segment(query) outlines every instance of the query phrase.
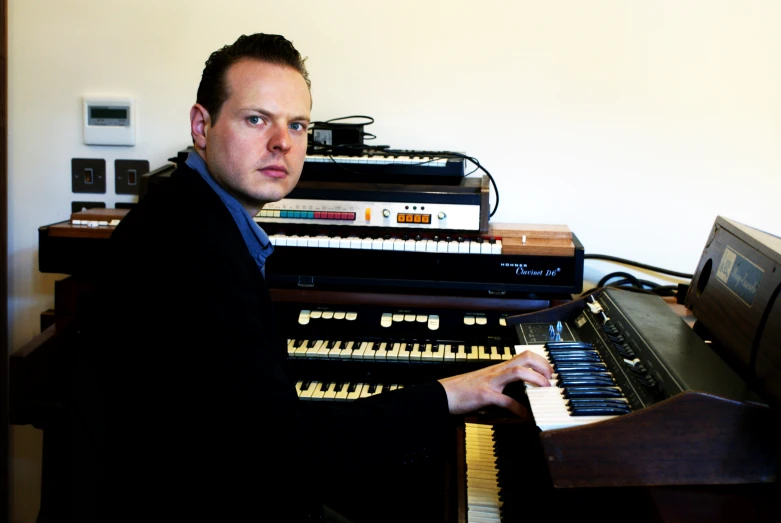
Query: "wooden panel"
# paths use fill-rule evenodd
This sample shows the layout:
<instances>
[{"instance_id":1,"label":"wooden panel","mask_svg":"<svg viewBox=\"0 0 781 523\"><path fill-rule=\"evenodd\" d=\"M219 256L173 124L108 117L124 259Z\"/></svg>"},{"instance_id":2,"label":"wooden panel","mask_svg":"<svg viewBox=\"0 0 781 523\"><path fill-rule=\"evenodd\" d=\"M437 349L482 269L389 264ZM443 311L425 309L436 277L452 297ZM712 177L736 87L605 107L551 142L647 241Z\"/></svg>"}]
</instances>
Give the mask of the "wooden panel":
<instances>
[{"instance_id":1,"label":"wooden panel","mask_svg":"<svg viewBox=\"0 0 781 523\"><path fill-rule=\"evenodd\" d=\"M778 414L765 407L736 402L690 390L642 410L597 423L557 430L545 431L540 434L554 485L560 487L645 486L761 483L777 481L781 432Z\"/></svg>"}]
</instances>

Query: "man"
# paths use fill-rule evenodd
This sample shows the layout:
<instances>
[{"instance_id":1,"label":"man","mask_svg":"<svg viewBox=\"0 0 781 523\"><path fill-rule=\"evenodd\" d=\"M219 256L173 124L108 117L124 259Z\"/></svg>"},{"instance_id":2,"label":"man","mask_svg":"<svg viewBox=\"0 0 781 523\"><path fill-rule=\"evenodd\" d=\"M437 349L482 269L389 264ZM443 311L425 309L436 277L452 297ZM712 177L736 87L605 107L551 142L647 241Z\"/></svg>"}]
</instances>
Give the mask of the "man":
<instances>
[{"instance_id":1,"label":"man","mask_svg":"<svg viewBox=\"0 0 781 523\"><path fill-rule=\"evenodd\" d=\"M286 372L286 347L279 334L263 273L264 261L274 252L266 234L252 219L265 204L283 199L296 185L304 164L311 104L308 75L302 57L289 41L278 35L257 34L243 37L210 55L190 115L194 151L164 186L148 193L122 221L111 238L111 254L83 332L84 346L77 370L74 402L76 419L87 428L79 438L82 453L74 457L83 482L96 477L80 506L80 518L95 507L94 517L101 521L133 520L312 521L339 517L334 510L355 521L385 521L406 513L405 521L416 521L414 507L405 506L405 478L412 481L444 456L451 414L464 414L492 404L521 415L521 405L501 392L508 383L520 380L546 386L552 370L545 359L528 352L492 367L343 404L328 404L316 409L299 399ZM388 505L373 507L366 501L379 491ZM401 483L387 484L389 477L400 478Z\"/></svg>"}]
</instances>

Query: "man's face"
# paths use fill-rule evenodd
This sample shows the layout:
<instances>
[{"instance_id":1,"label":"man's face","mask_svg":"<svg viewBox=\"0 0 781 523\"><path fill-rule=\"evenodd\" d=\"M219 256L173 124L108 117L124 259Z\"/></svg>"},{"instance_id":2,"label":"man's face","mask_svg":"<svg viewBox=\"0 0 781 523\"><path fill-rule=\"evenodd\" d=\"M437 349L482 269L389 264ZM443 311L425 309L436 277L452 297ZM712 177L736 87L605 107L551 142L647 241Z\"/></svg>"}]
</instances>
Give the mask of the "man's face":
<instances>
[{"instance_id":1,"label":"man's face","mask_svg":"<svg viewBox=\"0 0 781 523\"><path fill-rule=\"evenodd\" d=\"M311 98L307 85L301 74L292 68L245 58L231 66L226 73L227 98L220 111L216 123L206 114L203 129L204 139L196 140L212 176L223 188L235 197L253 217L267 203L280 200L292 191L299 179L305 159L307 146L307 130L310 119Z\"/></svg>"}]
</instances>

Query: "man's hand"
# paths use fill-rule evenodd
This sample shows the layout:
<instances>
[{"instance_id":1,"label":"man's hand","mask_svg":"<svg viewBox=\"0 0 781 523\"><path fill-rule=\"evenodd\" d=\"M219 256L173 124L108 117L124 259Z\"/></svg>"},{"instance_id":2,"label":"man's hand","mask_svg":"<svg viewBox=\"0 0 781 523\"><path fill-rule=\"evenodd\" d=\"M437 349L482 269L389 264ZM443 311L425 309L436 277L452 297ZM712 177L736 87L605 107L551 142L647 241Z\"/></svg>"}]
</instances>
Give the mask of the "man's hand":
<instances>
[{"instance_id":1,"label":"man's hand","mask_svg":"<svg viewBox=\"0 0 781 523\"><path fill-rule=\"evenodd\" d=\"M519 380L541 386L550 386L549 380L554 370L544 357L529 351L524 351L509 360L471 372L438 380L446 390L450 414L465 414L490 405L494 405L508 409L519 416L523 416L523 408L516 400L502 393L506 385Z\"/></svg>"}]
</instances>

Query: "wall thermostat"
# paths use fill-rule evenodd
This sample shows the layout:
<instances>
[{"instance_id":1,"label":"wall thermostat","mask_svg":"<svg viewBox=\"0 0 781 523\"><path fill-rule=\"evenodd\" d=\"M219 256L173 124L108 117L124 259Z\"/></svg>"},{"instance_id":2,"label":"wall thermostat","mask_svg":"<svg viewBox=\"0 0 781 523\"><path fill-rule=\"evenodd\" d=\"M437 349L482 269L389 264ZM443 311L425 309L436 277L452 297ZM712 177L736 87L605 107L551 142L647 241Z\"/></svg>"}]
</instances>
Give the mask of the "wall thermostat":
<instances>
[{"instance_id":1,"label":"wall thermostat","mask_svg":"<svg viewBox=\"0 0 781 523\"><path fill-rule=\"evenodd\" d=\"M136 138L135 134L136 130L135 100L130 97L84 97L83 108L83 136L85 145L112 145L131 146L135 145Z\"/></svg>"}]
</instances>

